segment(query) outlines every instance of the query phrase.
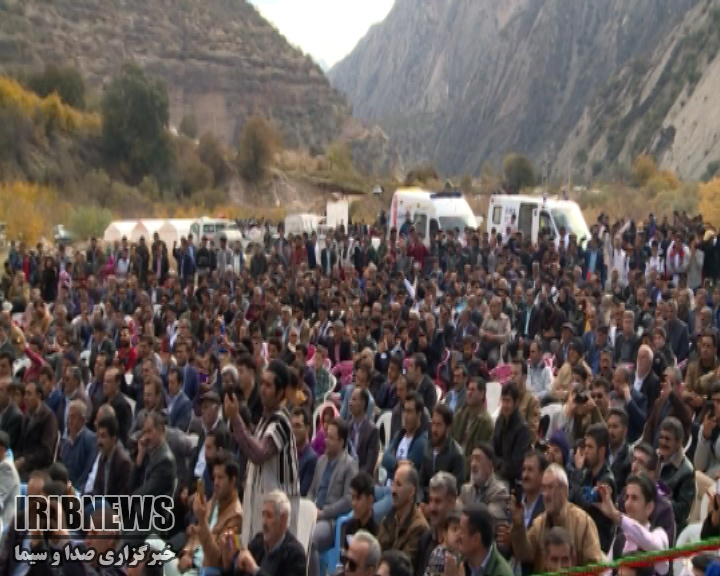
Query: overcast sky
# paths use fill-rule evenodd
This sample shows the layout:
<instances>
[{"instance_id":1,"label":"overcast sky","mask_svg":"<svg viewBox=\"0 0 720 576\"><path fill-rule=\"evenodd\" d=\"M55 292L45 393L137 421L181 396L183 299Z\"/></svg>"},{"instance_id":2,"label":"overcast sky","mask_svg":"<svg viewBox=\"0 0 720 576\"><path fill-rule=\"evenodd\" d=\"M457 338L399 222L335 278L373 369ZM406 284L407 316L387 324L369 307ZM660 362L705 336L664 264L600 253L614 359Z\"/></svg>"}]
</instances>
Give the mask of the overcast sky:
<instances>
[{"instance_id":1,"label":"overcast sky","mask_svg":"<svg viewBox=\"0 0 720 576\"><path fill-rule=\"evenodd\" d=\"M322 60L331 66L348 54L367 31L371 25L383 19L388 13L395 0L249 0L256 5L264 16L273 23L288 40L312 56L318 61Z\"/></svg>"}]
</instances>

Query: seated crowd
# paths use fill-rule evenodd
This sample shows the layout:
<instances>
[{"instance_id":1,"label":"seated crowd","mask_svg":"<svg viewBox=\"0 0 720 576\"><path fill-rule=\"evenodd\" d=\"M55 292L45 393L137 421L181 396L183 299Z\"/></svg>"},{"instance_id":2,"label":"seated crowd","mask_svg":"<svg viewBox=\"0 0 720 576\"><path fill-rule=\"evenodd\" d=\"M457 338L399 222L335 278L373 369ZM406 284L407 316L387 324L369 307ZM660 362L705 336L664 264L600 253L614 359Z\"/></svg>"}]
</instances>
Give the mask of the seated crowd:
<instances>
[{"instance_id":1,"label":"seated crowd","mask_svg":"<svg viewBox=\"0 0 720 576\"><path fill-rule=\"evenodd\" d=\"M565 229L534 246L511 228L504 233L444 231L426 245L407 221L374 248L366 227L332 232L320 247L317 236L265 238L246 263L240 247L203 237L197 247L190 236L172 250L180 274L169 270L167 249L158 238L149 246L121 241L103 251L94 240L87 252L46 254L13 244L1 283L6 302L0 320L0 515L3 527L0 574L147 574L321 576L338 571L354 576L526 576L668 549L679 543L720 535L720 384L720 247L700 219L680 215L661 224L651 217L645 228L601 216L586 244ZM172 501L172 521L166 531L69 530L60 511L60 524L19 526L15 518L34 496L59 494L82 496L163 496ZM99 562L32 565L18 560L17 549L38 552L58 549L68 542L100 551L144 546L173 551L167 565L104 566ZM652 566L620 569L624 576L669 575L672 563L662 559ZM700 554L685 569L703 573L710 560ZM125 259L130 263L122 275L106 267ZM86 513L101 514L103 502Z\"/></svg>"}]
</instances>

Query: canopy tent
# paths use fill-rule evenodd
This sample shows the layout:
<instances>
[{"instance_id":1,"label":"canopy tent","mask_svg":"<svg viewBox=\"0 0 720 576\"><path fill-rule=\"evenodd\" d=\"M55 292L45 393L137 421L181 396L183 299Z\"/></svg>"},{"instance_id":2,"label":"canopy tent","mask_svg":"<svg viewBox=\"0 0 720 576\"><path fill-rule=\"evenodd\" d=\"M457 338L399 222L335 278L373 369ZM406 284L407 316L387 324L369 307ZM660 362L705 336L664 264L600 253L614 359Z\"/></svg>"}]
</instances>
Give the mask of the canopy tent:
<instances>
[{"instance_id":1,"label":"canopy tent","mask_svg":"<svg viewBox=\"0 0 720 576\"><path fill-rule=\"evenodd\" d=\"M150 235L147 226L141 221L137 221L136 225L132 229L129 239L130 242L135 243L139 242L140 237L144 237L147 242Z\"/></svg>"},{"instance_id":2,"label":"canopy tent","mask_svg":"<svg viewBox=\"0 0 720 576\"><path fill-rule=\"evenodd\" d=\"M135 220L130 221L116 221L111 223L106 229L103 236L103 239L106 244L111 244L116 241L120 242L123 237L130 239L133 228L139 223Z\"/></svg>"},{"instance_id":3,"label":"canopy tent","mask_svg":"<svg viewBox=\"0 0 720 576\"><path fill-rule=\"evenodd\" d=\"M165 224L166 220L164 219L143 219L138 221L138 225L133 229L131 241L134 242L139 242L140 237L143 236L147 245L152 243L154 233L156 233L159 228Z\"/></svg>"},{"instance_id":4,"label":"canopy tent","mask_svg":"<svg viewBox=\"0 0 720 576\"><path fill-rule=\"evenodd\" d=\"M174 225L172 220L165 220L161 226L155 231L158 235L161 241L164 242L168 250L172 251L173 245L176 241L179 245L181 235L180 234L177 227Z\"/></svg>"}]
</instances>

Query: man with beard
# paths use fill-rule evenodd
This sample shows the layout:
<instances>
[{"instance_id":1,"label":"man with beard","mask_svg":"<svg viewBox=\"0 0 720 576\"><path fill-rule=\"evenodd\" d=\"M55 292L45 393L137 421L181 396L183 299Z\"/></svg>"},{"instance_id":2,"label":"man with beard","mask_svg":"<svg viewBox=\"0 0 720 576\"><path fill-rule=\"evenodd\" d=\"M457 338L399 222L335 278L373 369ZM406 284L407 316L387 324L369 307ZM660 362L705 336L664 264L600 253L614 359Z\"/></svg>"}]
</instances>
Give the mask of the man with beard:
<instances>
[{"instance_id":1,"label":"man with beard","mask_svg":"<svg viewBox=\"0 0 720 576\"><path fill-rule=\"evenodd\" d=\"M134 346L132 346L132 339L130 330L127 326L123 326L120 331L119 344L117 352L116 361L123 374L132 374L138 359L138 355Z\"/></svg>"},{"instance_id":2,"label":"man with beard","mask_svg":"<svg viewBox=\"0 0 720 576\"><path fill-rule=\"evenodd\" d=\"M462 487L460 497L461 503L465 506L479 502L487 506L495 522L502 523L507 522L507 511L510 497L507 485L499 479L494 472L495 454L491 445L482 442L472 453L470 468L470 481Z\"/></svg>"},{"instance_id":3,"label":"man with beard","mask_svg":"<svg viewBox=\"0 0 720 576\"><path fill-rule=\"evenodd\" d=\"M461 446L450 436L450 432L453 419L452 411L447 405L438 404L433 412L431 423L430 445L426 447L419 473L421 490L423 491L422 501L426 503L429 497L428 488L431 479L439 472L448 472L456 478L456 486L461 486L465 479L464 458Z\"/></svg>"}]
</instances>

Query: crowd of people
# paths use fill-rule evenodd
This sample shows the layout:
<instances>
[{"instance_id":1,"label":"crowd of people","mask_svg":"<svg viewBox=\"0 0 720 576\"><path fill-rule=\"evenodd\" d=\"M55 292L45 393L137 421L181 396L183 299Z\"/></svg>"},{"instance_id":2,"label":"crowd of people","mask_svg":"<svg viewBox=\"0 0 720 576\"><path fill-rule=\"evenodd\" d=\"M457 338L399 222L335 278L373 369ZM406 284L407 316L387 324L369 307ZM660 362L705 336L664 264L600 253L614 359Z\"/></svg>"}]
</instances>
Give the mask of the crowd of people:
<instances>
[{"instance_id":1,"label":"crowd of people","mask_svg":"<svg viewBox=\"0 0 720 576\"><path fill-rule=\"evenodd\" d=\"M244 250L223 238L187 238L170 248L157 239L103 247L93 239L88 250L12 244L0 285L4 306L0 322L0 500L3 529L0 574L155 574L158 566L105 566L95 561L80 563L21 562L16 551L52 551L70 542L100 550L146 544L174 551L165 574L321 576L339 571L350 576L526 576L667 549L682 541L720 535L720 363L720 248L714 230L697 217L677 213L659 222L652 214L643 224L600 216L587 239L545 230L535 244L516 230L443 230L426 242L409 220L385 233L384 213L373 228L356 225L329 231L327 237L273 235L265 223L263 240ZM43 516L19 528L15 518L33 497L58 494L105 497L134 495L171 497L173 521L164 533L70 530L61 522L43 526ZM674 569L667 560L645 567L620 567L623 576L666 575ZM713 558L699 554L686 569L702 574Z\"/></svg>"}]
</instances>

